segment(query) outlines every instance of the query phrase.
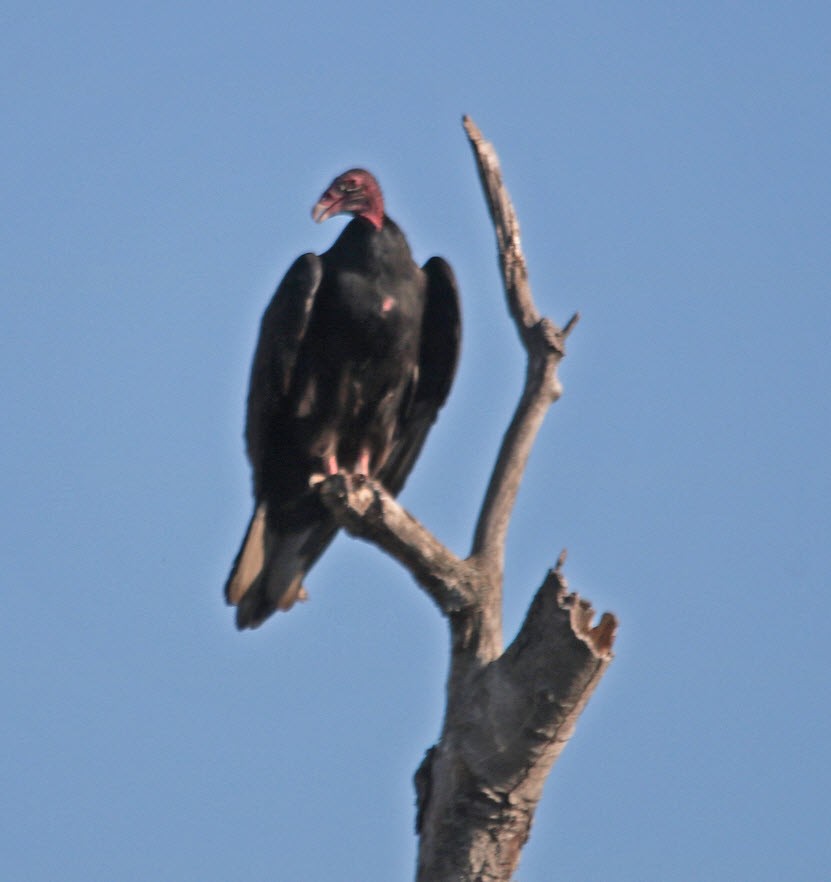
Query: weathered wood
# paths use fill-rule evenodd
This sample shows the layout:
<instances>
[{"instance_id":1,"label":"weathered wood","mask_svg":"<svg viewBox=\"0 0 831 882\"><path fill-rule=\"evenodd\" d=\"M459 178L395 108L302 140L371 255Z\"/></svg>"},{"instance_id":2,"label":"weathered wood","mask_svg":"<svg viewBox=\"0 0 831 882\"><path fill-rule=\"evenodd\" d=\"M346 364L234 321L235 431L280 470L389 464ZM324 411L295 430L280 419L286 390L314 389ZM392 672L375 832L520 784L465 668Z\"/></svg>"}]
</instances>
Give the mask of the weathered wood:
<instances>
[{"instance_id":1,"label":"weathered wood","mask_svg":"<svg viewBox=\"0 0 831 882\"><path fill-rule=\"evenodd\" d=\"M572 734L574 724L610 662L617 621L607 612L594 628L591 604L568 590L563 574L564 552L537 591L518 634L504 652L501 616L505 541L510 517L532 445L548 408L562 393L556 370L565 353L564 343L579 317L575 314L562 330L538 313L532 297L516 214L502 179L496 152L468 117L463 122L473 149L495 230L508 308L527 354L526 378L516 411L503 439L474 532L470 557L459 560L378 484L357 476L334 475L320 484L321 497L341 526L353 535L375 543L405 566L448 619L452 638L445 718L439 741L427 753L415 777L417 797L417 831L420 837L417 882L508 882L527 839L546 776Z\"/></svg>"}]
</instances>

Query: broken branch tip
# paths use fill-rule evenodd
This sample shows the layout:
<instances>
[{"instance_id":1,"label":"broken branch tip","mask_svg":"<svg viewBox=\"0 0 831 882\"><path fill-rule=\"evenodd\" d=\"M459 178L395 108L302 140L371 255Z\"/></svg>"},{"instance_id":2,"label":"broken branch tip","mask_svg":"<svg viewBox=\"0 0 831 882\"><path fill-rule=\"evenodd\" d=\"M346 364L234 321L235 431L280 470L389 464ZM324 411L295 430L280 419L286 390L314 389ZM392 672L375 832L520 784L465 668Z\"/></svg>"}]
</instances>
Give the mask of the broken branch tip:
<instances>
[{"instance_id":1,"label":"broken branch tip","mask_svg":"<svg viewBox=\"0 0 831 882\"><path fill-rule=\"evenodd\" d=\"M618 624L616 616L609 612L604 612L597 626L591 629L591 637L596 653L606 656L610 655L617 631Z\"/></svg>"},{"instance_id":2,"label":"broken branch tip","mask_svg":"<svg viewBox=\"0 0 831 882\"><path fill-rule=\"evenodd\" d=\"M568 321L562 331L561 335L563 339L567 338L580 319L580 312L575 312Z\"/></svg>"}]
</instances>

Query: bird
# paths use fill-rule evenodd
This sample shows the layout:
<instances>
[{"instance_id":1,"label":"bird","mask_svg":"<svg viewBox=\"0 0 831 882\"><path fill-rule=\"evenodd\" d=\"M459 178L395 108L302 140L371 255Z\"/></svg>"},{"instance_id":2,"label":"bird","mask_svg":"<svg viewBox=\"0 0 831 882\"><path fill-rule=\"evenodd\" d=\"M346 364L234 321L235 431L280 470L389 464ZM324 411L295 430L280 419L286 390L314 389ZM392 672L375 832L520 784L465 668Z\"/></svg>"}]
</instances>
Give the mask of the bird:
<instances>
[{"instance_id":1,"label":"bird","mask_svg":"<svg viewBox=\"0 0 831 882\"><path fill-rule=\"evenodd\" d=\"M290 266L263 315L250 375L245 430L246 449L252 472L254 510L225 586L226 603L236 607L236 625L239 630L258 627L277 610L286 610L307 597L303 579L337 533L336 520L321 501L316 484L342 471L376 480L392 495L400 493L452 385L460 350L461 318L458 288L452 268L442 257L431 257L421 268L414 262L405 234L386 213L382 191L375 177L363 168L353 168L335 177L312 209L312 219L319 223L342 213L352 217L330 248L322 254L304 253Z\"/></svg>"}]
</instances>

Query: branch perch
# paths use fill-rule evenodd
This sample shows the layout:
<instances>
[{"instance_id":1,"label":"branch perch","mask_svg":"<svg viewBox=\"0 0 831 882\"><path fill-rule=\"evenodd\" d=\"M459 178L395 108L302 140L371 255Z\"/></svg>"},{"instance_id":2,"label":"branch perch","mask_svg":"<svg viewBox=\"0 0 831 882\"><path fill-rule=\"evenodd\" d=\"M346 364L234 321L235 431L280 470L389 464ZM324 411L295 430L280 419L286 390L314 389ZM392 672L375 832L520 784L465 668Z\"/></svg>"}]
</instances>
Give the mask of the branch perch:
<instances>
[{"instance_id":1,"label":"branch perch","mask_svg":"<svg viewBox=\"0 0 831 882\"><path fill-rule=\"evenodd\" d=\"M373 543L397 559L414 577L448 619L452 639L445 719L439 742L428 751L416 775L417 831L420 837L417 882L508 882L517 866L548 773L570 737L576 721L611 661L617 621L607 612L594 627L592 605L568 589L563 572L564 552L538 589L519 632L504 653L501 617L505 543L510 517L532 446L548 408L562 393L556 370L565 353L565 341L580 317L575 313L562 329L538 313L532 297L516 214L503 182L496 152L469 117L463 118L494 226L508 309L527 355L526 379L518 404L503 440L480 511L469 557L461 561L374 481L338 473L320 484L321 499L345 530Z\"/></svg>"},{"instance_id":2,"label":"branch perch","mask_svg":"<svg viewBox=\"0 0 831 882\"><path fill-rule=\"evenodd\" d=\"M325 479L320 489L322 501L337 515L340 526L352 535L373 542L401 563L430 596L445 615L450 615L475 604L476 595L472 585L476 577L471 567L457 557L427 530L377 483L364 477L340 473Z\"/></svg>"}]
</instances>

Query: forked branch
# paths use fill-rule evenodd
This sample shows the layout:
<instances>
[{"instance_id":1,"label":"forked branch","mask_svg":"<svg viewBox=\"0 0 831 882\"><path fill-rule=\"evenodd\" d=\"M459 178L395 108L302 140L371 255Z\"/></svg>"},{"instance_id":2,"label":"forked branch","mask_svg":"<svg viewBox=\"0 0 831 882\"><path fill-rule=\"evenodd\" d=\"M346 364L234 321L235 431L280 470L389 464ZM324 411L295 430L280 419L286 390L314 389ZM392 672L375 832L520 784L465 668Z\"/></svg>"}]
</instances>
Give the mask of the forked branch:
<instances>
[{"instance_id":1,"label":"forked branch","mask_svg":"<svg viewBox=\"0 0 831 882\"><path fill-rule=\"evenodd\" d=\"M562 390L556 373L558 364L565 354L565 340L580 317L575 313L562 330L545 318L541 318L534 302L529 282L526 261L521 247L519 222L503 180L497 153L472 120L466 116L463 121L473 152L495 230L502 276L508 307L528 357L525 386L508 430L505 435L486 493L474 535L471 557L486 560L495 581L500 586L504 569L504 551L508 525L520 484L535 438L550 404L559 398Z\"/></svg>"},{"instance_id":2,"label":"forked branch","mask_svg":"<svg viewBox=\"0 0 831 882\"><path fill-rule=\"evenodd\" d=\"M350 534L373 542L401 563L430 596L442 612L448 616L475 605L476 600L475 585L476 575L468 564L457 557L426 529L377 483L364 477L339 473L323 481L320 490L323 502L337 514L340 525Z\"/></svg>"},{"instance_id":3,"label":"forked branch","mask_svg":"<svg viewBox=\"0 0 831 882\"><path fill-rule=\"evenodd\" d=\"M567 589L563 571L564 553L536 592L524 622L508 650L502 651L501 613L505 539L514 503L531 448L547 409L561 395L556 370L565 353L564 343L579 317L575 314L561 329L539 314L532 298L516 215L503 183L496 153L467 116L464 121L494 224L507 303L527 355L526 379L517 408L501 445L477 523L470 558L461 561L399 505L379 484L356 476L334 475L320 484L321 498L347 532L377 544L405 566L448 618L452 637L445 720L439 742L428 751L416 775L417 831L420 837L417 882L506 882L511 878L528 835L545 778L571 735L576 720L610 662L617 621L607 612L595 626L592 605Z\"/></svg>"}]
</instances>

